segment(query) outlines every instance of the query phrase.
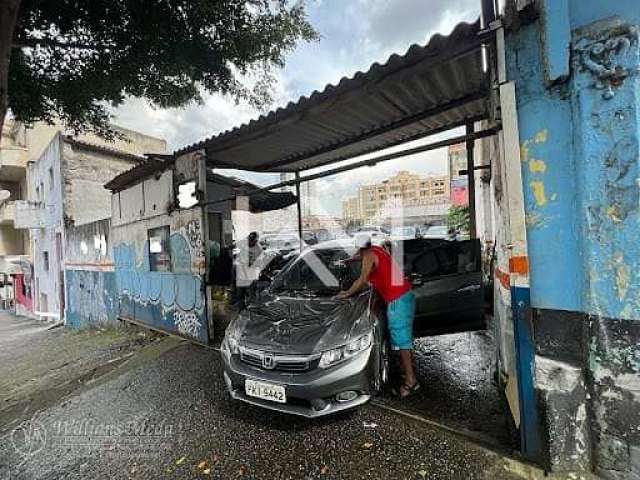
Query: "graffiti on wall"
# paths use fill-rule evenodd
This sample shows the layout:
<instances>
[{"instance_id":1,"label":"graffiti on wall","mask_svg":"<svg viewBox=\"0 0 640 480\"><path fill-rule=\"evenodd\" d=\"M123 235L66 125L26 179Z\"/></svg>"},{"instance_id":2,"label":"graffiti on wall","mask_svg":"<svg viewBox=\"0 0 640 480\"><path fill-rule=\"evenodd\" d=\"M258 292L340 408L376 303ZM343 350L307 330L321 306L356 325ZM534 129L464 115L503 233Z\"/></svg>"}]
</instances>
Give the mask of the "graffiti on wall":
<instances>
[{"instance_id":1,"label":"graffiti on wall","mask_svg":"<svg viewBox=\"0 0 640 480\"><path fill-rule=\"evenodd\" d=\"M67 322L70 326L77 327L112 323L116 321L117 313L117 302L115 274L113 272L76 270L67 269L65 273L67 288L66 296L68 300L66 315Z\"/></svg>"},{"instance_id":2,"label":"graffiti on wall","mask_svg":"<svg viewBox=\"0 0 640 480\"><path fill-rule=\"evenodd\" d=\"M114 247L115 266L121 316L166 331L178 333L206 343L208 339L208 334L203 287L200 268L204 257L200 221L192 220L170 235L168 249L171 262L170 272L150 271L148 253L148 240L141 244L122 242Z\"/></svg>"},{"instance_id":3,"label":"graffiti on wall","mask_svg":"<svg viewBox=\"0 0 640 480\"><path fill-rule=\"evenodd\" d=\"M197 316L194 312L190 312L176 311L174 314L174 321L179 333L193 337L197 337L199 333L201 328L201 324Z\"/></svg>"}]
</instances>

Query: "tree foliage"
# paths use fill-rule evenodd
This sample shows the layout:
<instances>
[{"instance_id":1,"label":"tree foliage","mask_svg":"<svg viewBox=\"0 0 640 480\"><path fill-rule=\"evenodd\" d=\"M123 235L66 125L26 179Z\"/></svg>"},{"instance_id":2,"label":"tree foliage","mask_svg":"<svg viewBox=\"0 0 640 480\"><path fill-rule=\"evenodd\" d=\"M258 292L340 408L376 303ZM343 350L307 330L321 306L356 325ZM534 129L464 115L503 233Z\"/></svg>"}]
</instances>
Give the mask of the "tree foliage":
<instances>
[{"instance_id":1,"label":"tree foliage","mask_svg":"<svg viewBox=\"0 0 640 480\"><path fill-rule=\"evenodd\" d=\"M447 224L449 228L461 232L469 232L470 226L470 211L468 206L452 205L449 210L447 216Z\"/></svg>"},{"instance_id":2,"label":"tree foliage","mask_svg":"<svg viewBox=\"0 0 640 480\"><path fill-rule=\"evenodd\" d=\"M298 42L318 39L317 34L307 20L303 3L292 4L289 0L21 0L12 43L8 80L8 106L16 119L27 123L40 120L49 121L59 118L71 127L80 130L88 128L108 137L108 107L120 105L127 97L142 97L161 108L179 107L192 102L202 102L202 92L220 92L261 107L270 101L270 87L273 81L273 68L282 66L286 55ZM0 113L4 119L5 107Z\"/></svg>"}]
</instances>

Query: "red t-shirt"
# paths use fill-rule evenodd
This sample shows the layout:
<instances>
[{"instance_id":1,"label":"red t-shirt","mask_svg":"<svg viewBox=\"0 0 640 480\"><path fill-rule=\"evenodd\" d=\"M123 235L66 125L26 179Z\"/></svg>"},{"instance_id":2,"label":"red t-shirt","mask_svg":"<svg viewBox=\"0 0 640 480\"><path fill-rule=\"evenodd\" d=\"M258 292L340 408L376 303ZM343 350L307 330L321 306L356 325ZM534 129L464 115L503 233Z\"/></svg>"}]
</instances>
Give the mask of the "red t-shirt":
<instances>
[{"instance_id":1,"label":"red t-shirt","mask_svg":"<svg viewBox=\"0 0 640 480\"><path fill-rule=\"evenodd\" d=\"M374 246L369 249L378 258L378 265L374 268L369 277L369 282L388 304L396 300L406 293L411 290L411 284L405 276L400 268L392 258L388 251L378 246Z\"/></svg>"}]
</instances>

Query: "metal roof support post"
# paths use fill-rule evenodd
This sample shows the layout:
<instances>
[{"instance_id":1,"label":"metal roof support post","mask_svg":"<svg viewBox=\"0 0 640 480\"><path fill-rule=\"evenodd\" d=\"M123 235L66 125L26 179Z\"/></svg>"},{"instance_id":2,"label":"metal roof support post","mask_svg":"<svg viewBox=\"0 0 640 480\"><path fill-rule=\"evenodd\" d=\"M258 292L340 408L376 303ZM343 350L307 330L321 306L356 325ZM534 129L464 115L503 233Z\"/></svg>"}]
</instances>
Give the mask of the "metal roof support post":
<instances>
[{"instance_id":1,"label":"metal roof support post","mask_svg":"<svg viewBox=\"0 0 640 480\"><path fill-rule=\"evenodd\" d=\"M472 121L466 125L466 132L467 138L466 143L467 161L468 193L469 215L470 216L469 227L470 238L473 239L477 238L476 215L475 188L475 175L474 152L475 140L473 139L474 129L474 125Z\"/></svg>"},{"instance_id":2,"label":"metal roof support post","mask_svg":"<svg viewBox=\"0 0 640 480\"><path fill-rule=\"evenodd\" d=\"M300 175L299 171L295 171L295 176L296 184L295 182L296 196L297 213L298 223L298 230L300 246L301 253L303 248L302 229L302 212L301 208L300 187Z\"/></svg>"}]
</instances>

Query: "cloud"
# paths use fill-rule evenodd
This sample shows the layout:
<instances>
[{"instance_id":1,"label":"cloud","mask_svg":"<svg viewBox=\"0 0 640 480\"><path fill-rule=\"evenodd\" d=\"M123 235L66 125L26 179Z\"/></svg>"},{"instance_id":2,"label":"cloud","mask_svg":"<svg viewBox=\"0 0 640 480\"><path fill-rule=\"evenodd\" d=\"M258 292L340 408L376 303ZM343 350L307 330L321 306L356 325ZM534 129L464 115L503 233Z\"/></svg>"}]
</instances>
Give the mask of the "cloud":
<instances>
[{"instance_id":1,"label":"cloud","mask_svg":"<svg viewBox=\"0 0 640 480\"><path fill-rule=\"evenodd\" d=\"M319 42L299 45L289 57L285 68L275 73L278 79L273 108L284 105L316 90L322 90L328 83L337 84L343 76L351 77L357 70L367 70L373 62L385 62L393 52L403 54L413 42L424 45L430 36L437 32L448 34L458 21L474 21L479 15L479 0L462 0L455 2L442 0L308 0L308 13L311 21L322 36ZM169 151L191 144L239 125L259 116L260 112L243 103L237 104L230 98L215 94L205 96L203 105L193 105L180 109L156 110L143 100L131 99L115 111L115 124L167 139ZM421 154L413 158L404 158L357 171L314 182L317 191L322 193L323 203L332 214L339 214L343 196L354 194L359 184L378 182L402 169L410 170L422 175L442 173L446 170L446 151ZM277 176L233 171L231 173L261 185L278 182Z\"/></svg>"},{"instance_id":2,"label":"cloud","mask_svg":"<svg viewBox=\"0 0 640 480\"><path fill-rule=\"evenodd\" d=\"M391 2L384 0L367 0L367 6L368 34L371 40L379 49L388 53L401 52L413 43L426 44L430 36L436 32L447 35L459 21L474 21L479 15L479 8L480 2L476 0L459 0L455 2L448 0L398 0Z\"/></svg>"}]
</instances>

